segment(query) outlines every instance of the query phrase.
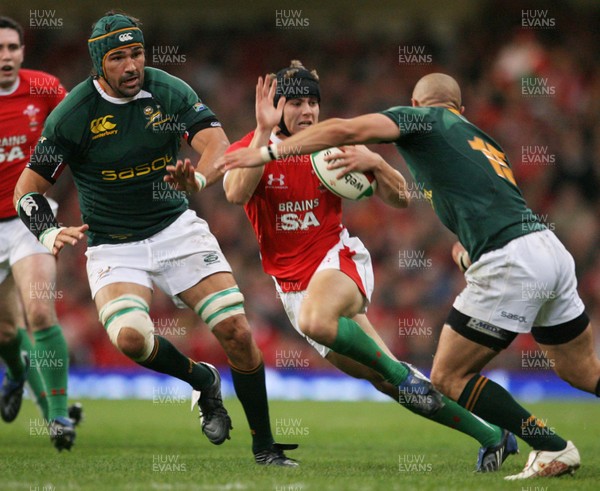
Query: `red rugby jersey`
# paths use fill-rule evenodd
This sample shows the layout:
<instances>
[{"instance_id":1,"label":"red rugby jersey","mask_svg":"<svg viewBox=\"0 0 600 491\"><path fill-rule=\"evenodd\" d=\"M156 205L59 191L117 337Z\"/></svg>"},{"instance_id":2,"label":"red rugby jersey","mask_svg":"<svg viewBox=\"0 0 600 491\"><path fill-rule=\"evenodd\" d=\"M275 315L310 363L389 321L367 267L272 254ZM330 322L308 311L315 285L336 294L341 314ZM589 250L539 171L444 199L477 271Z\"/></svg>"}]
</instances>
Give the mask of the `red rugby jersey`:
<instances>
[{"instance_id":1,"label":"red rugby jersey","mask_svg":"<svg viewBox=\"0 0 600 491\"><path fill-rule=\"evenodd\" d=\"M313 274L330 248L338 242L340 233L344 229L341 220L342 212L341 199L323 187L313 171L308 155L287 157L270 162L265 165L262 177L252 197L244 207L258 240L263 268L266 273L274 276L284 292L305 290ZM249 146L255 132L251 132L243 138L229 147L228 152ZM280 140L271 135L272 143Z\"/></svg>"},{"instance_id":2,"label":"red rugby jersey","mask_svg":"<svg viewBox=\"0 0 600 491\"><path fill-rule=\"evenodd\" d=\"M20 69L17 86L8 93L0 91L0 170L1 174L0 185L0 219L13 217L17 216L13 203L13 193L17 180L28 162L31 154L41 134L44 123L48 115L66 95L66 91L57 78L44 72L32 70Z\"/></svg>"}]
</instances>

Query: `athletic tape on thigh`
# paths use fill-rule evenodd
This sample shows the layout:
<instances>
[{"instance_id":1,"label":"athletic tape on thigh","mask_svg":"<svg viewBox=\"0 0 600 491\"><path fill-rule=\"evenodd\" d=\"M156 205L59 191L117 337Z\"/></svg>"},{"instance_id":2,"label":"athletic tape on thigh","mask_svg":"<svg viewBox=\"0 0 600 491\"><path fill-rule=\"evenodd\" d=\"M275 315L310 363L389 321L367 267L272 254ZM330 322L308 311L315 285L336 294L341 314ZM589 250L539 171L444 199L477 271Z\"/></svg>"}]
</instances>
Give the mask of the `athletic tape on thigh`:
<instances>
[{"instance_id":1,"label":"athletic tape on thigh","mask_svg":"<svg viewBox=\"0 0 600 491\"><path fill-rule=\"evenodd\" d=\"M145 361L150 355L154 346L154 326L148 313L150 308L143 298L136 295L123 295L107 303L100 311L100 319L106 330L113 345L118 346L117 341L120 330L124 327L133 329L140 333L144 338L144 352L140 357L133 360L138 361Z\"/></svg>"},{"instance_id":2,"label":"athletic tape on thigh","mask_svg":"<svg viewBox=\"0 0 600 491\"><path fill-rule=\"evenodd\" d=\"M211 330L220 322L234 315L244 314L244 309L243 304L244 298L237 286L216 292L205 297L197 303L194 309L199 316L206 322Z\"/></svg>"}]
</instances>

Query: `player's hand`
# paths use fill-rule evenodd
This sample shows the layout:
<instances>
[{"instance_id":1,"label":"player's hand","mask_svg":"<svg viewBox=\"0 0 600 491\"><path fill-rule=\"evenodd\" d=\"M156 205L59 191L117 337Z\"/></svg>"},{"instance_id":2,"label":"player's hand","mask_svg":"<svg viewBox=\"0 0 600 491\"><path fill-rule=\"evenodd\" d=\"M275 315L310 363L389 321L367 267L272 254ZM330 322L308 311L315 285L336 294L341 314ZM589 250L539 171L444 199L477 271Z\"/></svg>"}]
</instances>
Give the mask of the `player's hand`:
<instances>
[{"instance_id":1,"label":"player's hand","mask_svg":"<svg viewBox=\"0 0 600 491\"><path fill-rule=\"evenodd\" d=\"M277 79L271 75L266 75L265 78L259 77L256 87L256 94L255 109L257 124L258 128L270 132L273 128L279 124L281 120L286 99L283 97L280 98L276 108L273 104L277 89Z\"/></svg>"},{"instance_id":2,"label":"player's hand","mask_svg":"<svg viewBox=\"0 0 600 491\"><path fill-rule=\"evenodd\" d=\"M461 271L464 272L470 267L471 261L468 253L464 247L461 243L457 241L454 244L452 248L452 257L454 261L458 266Z\"/></svg>"},{"instance_id":3,"label":"player's hand","mask_svg":"<svg viewBox=\"0 0 600 491\"><path fill-rule=\"evenodd\" d=\"M215 167L223 172L236 168L257 167L264 165L259 148L242 148L226 154L219 158L214 164Z\"/></svg>"},{"instance_id":4,"label":"player's hand","mask_svg":"<svg viewBox=\"0 0 600 491\"><path fill-rule=\"evenodd\" d=\"M85 224L79 226L74 226L62 228L57 236L56 236L52 250L53 255L57 256L64 247L66 245L76 246L79 241L85 239L85 232L89 229L89 225Z\"/></svg>"},{"instance_id":5,"label":"player's hand","mask_svg":"<svg viewBox=\"0 0 600 491\"><path fill-rule=\"evenodd\" d=\"M175 190L184 192L191 194L201 190L201 186L196 178L195 171L190 159L186 158L184 161L180 160L177 161L176 165L170 165L165 168L169 174L164 176L163 180L171 185Z\"/></svg>"},{"instance_id":6,"label":"player's hand","mask_svg":"<svg viewBox=\"0 0 600 491\"><path fill-rule=\"evenodd\" d=\"M340 155L339 153L325 157L325 161L329 162L328 169L340 169L339 175L335 176L339 179L349 172L356 171L364 172L371 171L373 172L380 168L381 165L385 163L382 157L378 154L369 150L365 145L352 145L339 147L344 152Z\"/></svg>"}]
</instances>

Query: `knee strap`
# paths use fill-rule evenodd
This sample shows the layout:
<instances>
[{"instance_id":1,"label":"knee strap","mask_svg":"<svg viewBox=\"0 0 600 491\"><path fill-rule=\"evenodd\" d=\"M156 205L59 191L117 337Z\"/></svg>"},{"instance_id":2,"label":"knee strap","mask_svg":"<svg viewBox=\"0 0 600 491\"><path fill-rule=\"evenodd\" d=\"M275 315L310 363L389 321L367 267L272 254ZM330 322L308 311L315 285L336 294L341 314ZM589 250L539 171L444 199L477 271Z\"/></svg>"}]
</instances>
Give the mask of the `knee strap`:
<instances>
[{"instance_id":1,"label":"knee strap","mask_svg":"<svg viewBox=\"0 0 600 491\"><path fill-rule=\"evenodd\" d=\"M197 303L194 309L199 316L206 322L211 330L220 322L230 317L245 313L243 305L244 298L237 286L229 288L213 293L205 297Z\"/></svg>"},{"instance_id":2,"label":"knee strap","mask_svg":"<svg viewBox=\"0 0 600 491\"><path fill-rule=\"evenodd\" d=\"M120 330L125 327L133 329L140 333L144 338L144 353L133 361L145 361L150 355L154 346L154 326L148 313L150 308L143 298L136 295L122 295L113 300L109 301L100 311L100 320L105 328L113 345L118 346L117 341Z\"/></svg>"}]
</instances>

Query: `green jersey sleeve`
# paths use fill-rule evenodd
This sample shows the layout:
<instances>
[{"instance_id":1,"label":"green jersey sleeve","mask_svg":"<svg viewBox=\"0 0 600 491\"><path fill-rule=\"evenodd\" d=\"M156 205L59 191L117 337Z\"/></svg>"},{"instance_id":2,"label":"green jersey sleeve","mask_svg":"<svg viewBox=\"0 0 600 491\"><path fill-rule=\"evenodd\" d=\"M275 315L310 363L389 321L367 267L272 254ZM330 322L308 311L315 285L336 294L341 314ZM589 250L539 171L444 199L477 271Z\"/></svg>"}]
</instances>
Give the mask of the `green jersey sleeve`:
<instances>
[{"instance_id":1,"label":"green jersey sleeve","mask_svg":"<svg viewBox=\"0 0 600 491\"><path fill-rule=\"evenodd\" d=\"M184 81L161 70L146 67L145 74L148 80L148 88L163 107L162 117L156 121L152 123L155 130L164 131L178 132L190 142L195 134L203 129L211 127L222 127L220 123L210 108L204 104L193 89Z\"/></svg>"},{"instance_id":2,"label":"green jersey sleeve","mask_svg":"<svg viewBox=\"0 0 600 491\"><path fill-rule=\"evenodd\" d=\"M391 119L398 127L400 131L400 138L396 141L401 141L416 135L432 133L432 129L435 121L428 112L424 112L422 108L418 108L406 106L398 106L381 112Z\"/></svg>"},{"instance_id":3,"label":"green jersey sleeve","mask_svg":"<svg viewBox=\"0 0 600 491\"><path fill-rule=\"evenodd\" d=\"M86 120L86 115L83 109L92 97L90 90L90 82L86 81L74 88L49 115L45 122L42 135L38 141L27 166L53 184L55 183L62 169L63 165L75 162L81 157L82 147L86 139L85 131L86 127L81 122Z\"/></svg>"}]
</instances>

